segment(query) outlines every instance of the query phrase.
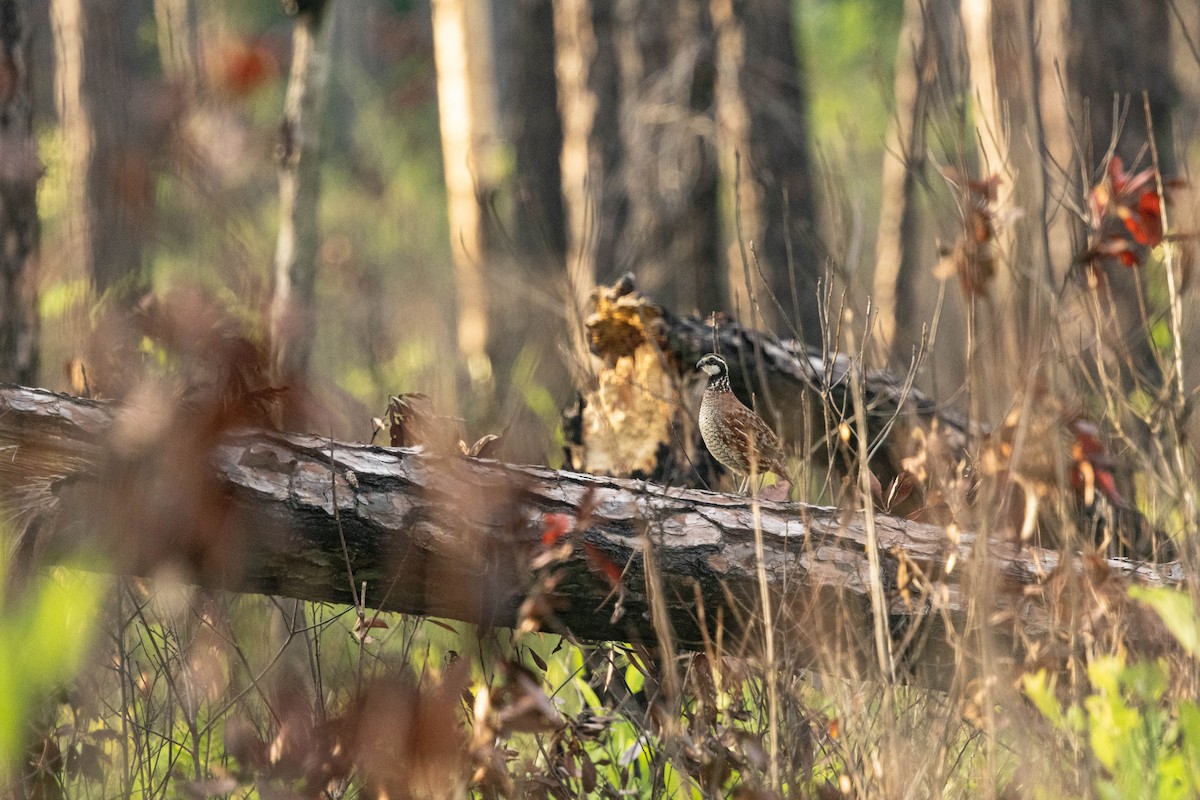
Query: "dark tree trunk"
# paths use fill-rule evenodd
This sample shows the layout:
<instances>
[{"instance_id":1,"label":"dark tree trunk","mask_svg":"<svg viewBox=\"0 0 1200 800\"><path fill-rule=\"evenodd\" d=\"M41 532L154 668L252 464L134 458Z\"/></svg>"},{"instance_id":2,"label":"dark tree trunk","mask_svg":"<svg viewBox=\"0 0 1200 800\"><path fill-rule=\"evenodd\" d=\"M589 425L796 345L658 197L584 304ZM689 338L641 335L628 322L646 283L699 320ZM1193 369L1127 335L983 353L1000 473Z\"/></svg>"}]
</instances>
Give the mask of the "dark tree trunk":
<instances>
[{"instance_id":1,"label":"dark tree trunk","mask_svg":"<svg viewBox=\"0 0 1200 800\"><path fill-rule=\"evenodd\" d=\"M1070 77L1087 113L1078 127L1090 134L1084 142L1088 173L1095 178L1115 138L1115 153L1123 159L1127 167L1149 167L1149 131L1142 96L1147 93L1163 175L1175 175L1172 111L1179 94L1172 72L1170 36L1173 21L1169 0L1071 0L1071 50L1069 55Z\"/></svg>"},{"instance_id":2,"label":"dark tree trunk","mask_svg":"<svg viewBox=\"0 0 1200 800\"><path fill-rule=\"evenodd\" d=\"M623 265L638 276L639 284L672 307L704 313L728 310L719 249L719 219L717 211L718 165L713 116L715 36L707 6L692 1L622 0L616 3L618 19L617 49L621 79L620 124L625 151L624 184L629 201L629 218L620 247Z\"/></svg>"},{"instance_id":3,"label":"dark tree trunk","mask_svg":"<svg viewBox=\"0 0 1200 800\"><path fill-rule=\"evenodd\" d=\"M758 267L766 274L765 289L774 299L757 290L758 304L768 321L777 327L788 321L809 344L820 345L823 335L820 317L819 287L824 285L824 259L817 225L817 188L811 152L808 116L808 96L793 18L793 4L787 0L712 0L713 18L719 34L718 83L718 116L727 164L737 155L741 164L742 243L756 246L758 264L749 265L753 283L758 283ZM730 269L730 283L746 296L744 269L738 258ZM726 169L725 181L731 181L734 170ZM787 319L780 319L776 309L781 306Z\"/></svg>"},{"instance_id":4,"label":"dark tree trunk","mask_svg":"<svg viewBox=\"0 0 1200 800\"><path fill-rule=\"evenodd\" d=\"M32 109L28 60L30 30L27 4L21 0L3 0L0 4L0 174L0 340L0 380L30 385L37 383L39 359L39 322L37 288L40 227L37 210L36 191L41 169L32 130Z\"/></svg>"},{"instance_id":5,"label":"dark tree trunk","mask_svg":"<svg viewBox=\"0 0 1200 800\"><path fill-rule=\"evenodd\" d=\"M513 239L521 255L533 257L556 277L561 273L567 248L567 231L563 206L561 160L563 133L558 107L558 84L555 72L555 32L552 0L519 0L510 6L512 36L510 48L509 79L511 83L510 132L514 152L513 201Z\"/></svg>"},{"instance_id":6,"label":"dark tree trunk","mask_svg":"<svg viewBox=\"0 0 1200 800\"><path fill-rule=\"evenodd\" d=\"M496 42L495 53L498 126L511 149L513 161L505 188L512 201L488 207L490 225L500 224L502 231L491 230L496 243L485 274L490 332L488 347L497 393L474 392L475 399L492 403L486 412L476 412L475 418L502 419L507 430L505 454L518 460L538 461L555 447L544 422L527 404L510 401L530 380L564 403L570 392L570 377L562 356L562 343L570 340L566 315L568 227L566 217L562 163L564 134L559 109L554 3L550 0L490 0ZM508 218L499 214L506 206L511 209Z\"/></svg>"},{"instance_id":7,"label":"dark tree trunk","mask_svg":"<svg viewBox=\"0 0 1200 800\"><path fill-rule=\"evenodd\" d=\"M626 271L682 307L708 312L728 309L720 251L717 207L719 175L714 122L714 78L715 34L707 7L682 0L664 3L629 0L602 3L562 0L556 3L559 93L564 130L563 183L567 208L571 267L577 284L610 283Z\"/></svg>"},{"instance_id":8,"label":"dark tree trunk","mask_svg":"<svg viewBox=\"0 0 1200 800\"><path fill-rule=\"evenodd\" d=\"M137 151L143 141L131 125L139 110L133 107L131 64L133 44L124 37L131 6L118 0L53 0L52 13L55 31L58 105L68 153L68 170L70 174L68 231L73 259L83 266L99 293L114 292L118 301L135 297L142 289L142 243L153 213L153 184L149 153Z\"/></svg>"},{"instance_id":9,"label":"dark tree trunk","mask_svg":"<svg viewBox=\"0 0 1200 800\"><path fill-rule=\"evenodd\" d=\"M619 124L619 76L615 37L615 10L613 2L592 3L588 0L558 0L554 3L559 101L563 130L562 177L567 218L568 268L578 296L584 299L593 282L610 282L626 270L617 247L628 220L628 202L620 176L624 157Z\"/></svg>"},{"instance_id":10,"label":"dark tree trunk","mask_svg":"<svg viewBox=\"0 0 1200 800\"><path fill-rule=\"evenodd\" d=\"M1172 71L1170 32L1175 21L1168 0L1070 0L1070 26L1069 79L1079 101L1076 129L1088 135L1082 137L1084 169L1090 187L1100 182L1110 153L1123 161L1126 170L1142 170L1153 166L1149 145L1152 125L1163 178L1176 178L1173 112L1179 93ZM1142 275L1112 259L1101 259L1096 266L1103 271L1107 286L1100 299L1104 317L1092 323L1100 328L1102 351L1089 357L1107 359L1109 371L1118 375L1124 392L1141 386L1156 394L1162 377L1149 332L1150 322L1163 311L1151 301L1144 314L1138 299ZM1148 122L1145 105L1148 99L1150 118Z\"/></svg>"}]
</instances>

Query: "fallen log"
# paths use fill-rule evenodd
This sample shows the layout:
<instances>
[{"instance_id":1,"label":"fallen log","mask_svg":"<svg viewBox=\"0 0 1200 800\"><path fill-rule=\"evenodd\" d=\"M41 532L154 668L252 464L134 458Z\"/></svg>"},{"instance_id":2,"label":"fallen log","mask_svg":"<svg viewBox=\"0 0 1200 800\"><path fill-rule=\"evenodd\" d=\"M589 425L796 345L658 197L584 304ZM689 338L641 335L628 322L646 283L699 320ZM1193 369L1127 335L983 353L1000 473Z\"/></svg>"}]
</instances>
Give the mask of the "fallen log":
<instances>
[{"instance_id":1,"label":"fallen log","mask_svg":"<svg viewBox=\"0 0 1200 800\"><path fill-rule=\"evenodd\" d=\"M859 429L852 405L852 369L861 373L865 427L871 453L870 468L885 487L902 477L914 495L903 511L922 508L927 486L938 483L965 463L971 431L966 420L885 371L864 369L848 353L824 352L796 340L771 336L724 318L704 319L677 314L636 292L631 274L613 285L596 289L594 311L586 322L589 348L600 362L595 386L581 396L578 406L567 414L566 427L572 467L592 473L632 475L676 486L715 487L720 473L701 444L695 422L703 380L694 365L706 353L719 352L729 364L731 387L743 402L757 409L806 467L822 467L842 476L853 472L856 454L853 439Z\"/></svg>"},{"instance_id":2,"label":"fallen log","mask_svg":"<svg viewBox=\"0 0 1200 800\"><path fill-rule=\"evenodd\" d=\"M447 617L490 626L536 627L588 640L663 642L710 650L720 635L726 652L754 652L759 591L755 528L760 528L765 581L778 604L777 632L794 664L819 664L832 652L868 672L873 661L863 514L500 462L255 430L190 429L163 408L108 405L35 389L0 386L0 500L21 526L16 559L28 569L34 559L153 576L167 564L201 586ZM1077 559L1061 564L1057 553L998 542L983 544L967 532L952 538L941 528L881 515L874 518L897 660L911 679L942 686L964 657L964 642L982 631L1004 644L992 651L1020 660L1035 640L1040 659L1055 651L1066 630L1096 639L1118 629L1128 647L1148 652L1166 647L1167 636L1150 618L1119 627L1126 584L1177 585L1183 578L1178 564L1152 568L1117 560Z\"/></svg>"},{"instance_id":3,"label":"fallen log","mask_svg":"<svg viewBox=\"0 0 1200 800\"><path fill-rule=\"evenodd\" d=\"M1115 488L1106 496L1084 481L1067 479L1070 471L1103 472L1132 491L1132 475L1105 451L1102 433L1075 410L1055 404L1052 398L1037 397L1036 413L1011 416L994 430L974 424L887 371L866 369L855 354L826 351L750 328L727 318L702 319L676 314L637 292L629 274L615 284L595 290L593 311L586 322L589 349L596 358L594 380L564 419L570 465L581 472L643 478L658 483L697 488L718 488L723 472L701 444L697 418L704 377L694 365L708 351L722 354L729 366L732 390L766 419L793 455L793 478L806 492L816 485L837 504L853 503L857 491L858 437L865 430L868 468L878 485L876 504L893 514L948 526L957 522L986 479L995 491L994 505L1012 510L1002 519L1013 535L1045 545L1077 547L1068 529L1097 544L1108 543L1111 555L1127 555L1160 561L1175 557L1174 540L1151 525ZM1044 500L1065 490L1065 503L1075 516L1067 525L1055 503ZM861 390L862 420L857 417L853 396Z\"/></svg>"}]
</instances>

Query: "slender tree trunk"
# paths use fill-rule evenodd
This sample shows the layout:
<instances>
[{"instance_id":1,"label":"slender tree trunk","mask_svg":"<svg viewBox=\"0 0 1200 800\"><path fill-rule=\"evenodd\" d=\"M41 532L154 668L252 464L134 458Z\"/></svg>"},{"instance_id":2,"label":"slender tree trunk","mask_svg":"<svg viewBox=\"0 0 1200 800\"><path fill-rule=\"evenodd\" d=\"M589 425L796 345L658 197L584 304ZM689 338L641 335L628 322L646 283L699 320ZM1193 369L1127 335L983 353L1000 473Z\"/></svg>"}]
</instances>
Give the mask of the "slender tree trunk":
<instances>
[{"instance_id":1,"label":"slender tree trunk","mask_svg":"<svg viewBox=\"0 0 1200 800\"><path fill-rule=\"evenodd\" d=\"M26 3L16 0L3 0L0 4L0 93L0 240L5 244L0 250L0 380L32 385L37 383L39 359L39 319L37 305L38 256L40 230L36 199L37 182L41 171L32 130L32 108L27 54L30 30Z\"/></svg>"},{"instance_id":2,"label":"slender tree trunk","mask_svg":"<svg viewBox=\"0 0 1200 800\"><path fill-rule=\"evenodd\" d=\"M192 0L154 0L154 9L158 39L159 56L166 75L179 84L188 97L195 97L200 89L201 77L200 48L195 10Z\"/></svg>"},{"instance_id":3,"label":"slender tree trunk","mask_svg":"<svg viewBox=\"0 0 1200 800\"><path fill-rule=\"evenodd\" d=\"M1077 254L1085 247L1083 223L1073 208L1074 199L1083 195L1071 116L1072 106L1068 58L1070 0L1038 0L1034 20L1038 78L1038 98L1044 146L1045 197L1043 226L1047 233L1052 286L1062 287Z\"/></svg>"},{"instance_id":4,"label":"slender tree trunk","mask_svg":"<svg viewBox=\"0 0 1200 800\"><path fill-rule=\"evenodd\" d=\"M890 357L896 366L904 369L910 363L915 349L921 344L921 279L928 275L935 257L932 236L925 248L919 239L922 228L916 195L928 164L927 131L934 109L946 111L945 98L958 97L959 84L955 71L953 31L962 29L958 23L957 0L906 0L895 65L894 106L884 155L880 220L876 241L876 257L872 299L877 318L875 333L883 357Z\"/></svg>"},{"instance_id":5,"label":"slender tree trunk","mask_svg":"<svg viewBox=\"0 0 1200 800\"><path fill-rule=\"evenodd\" d=\"M1028 7L1024 0L962 0L961 11L971 78L971 93L979 154L978 174L962 176L964 180L995 182L994 197L963 185L963 196L976 207L983 206L990 221L986 240L977 239L977 207L964 216L964 241L978 248L979 258L994 267L994 277L976 281L978 288L969 300L976 309L974 339L981 344L970 361L979 376L1019 381L1029 376L1013 371L1035 363L1027 357L1041 340L1049 289L1049 261L1044 228L1043 153ZM989 416L1002 412L981 392L979 412Z\"/></svg>"},{"instance_id":6,"label":"slender tree trunk","mask_svg":"<svg viewBox=\"0 0 1200 800\"><path fill-rule=\"evenodd\" d=\"M662 1L621 0L615 4L618 20L616 45L621 83L620 116L621 139L624 145L623 180L629 204L629 219L619 246L621 260L638 275L640 284L673 306L708 313L728 310L718 242L719 218L717 211L718 166L713 116L715 37L707 6L687 0Z\"/></svg>"},{"instance_id":7,"label":"slender tree trunk","mask_svg":"<svg viewBox=\"0 0 1200 800\"><path fill-rule=\"evenodd\" d=\"M994 335L1007 335L1014 353L1027 353L1040 339L1052 288L1048 241L1043 223L1045 216L1045 148L1041 125L1035 34L1026 0L963 0L962 11L967 39L981 159L981 179L996 175L1000 180L994 211L997 221L999 267L992 299Z\"/></svg>"},{"instance_id":8,"label":"slender tree trunk","mask_svg":"<svg viewBox=\"0 0 1200 800\"><path fill-rule=\"evenodd\" d=\"M757 289L759 307L770 323L780 324L776 300L806 341L818 345L823 337L819 309L819 287L823 285L824 262L818 237L816 188L809 142L808 95L801 69L791 3L786 0L711 0L712 17L718 33L718 76L717 103L725 181L732 182L734 160L740 161L741 242L754 244L758 260L749 266L755 284L759 267L767 277L763 287L774 299ZM730 283L744 298L746 282L740 256L731 258Z\"/></svg>"},{"instance_id":9,"label":"slender tree trunk","mask_svg":"<svg viewBox=\"0 0 1200 800\"><path fill-rule=\"evenodd\" d=\"M315 318L313 303L318 242L318 205L320 190L321 117L327 88L331 14L324 0L318 0L296 14L293 31L293 53L278 147L280 198L280 222L275 261L275 278L270 315L273 378L281 385L301 387L307 376ZM302 421L295 403L287 404L284 424L290 427Z\"/></svg>"}]
</instances>

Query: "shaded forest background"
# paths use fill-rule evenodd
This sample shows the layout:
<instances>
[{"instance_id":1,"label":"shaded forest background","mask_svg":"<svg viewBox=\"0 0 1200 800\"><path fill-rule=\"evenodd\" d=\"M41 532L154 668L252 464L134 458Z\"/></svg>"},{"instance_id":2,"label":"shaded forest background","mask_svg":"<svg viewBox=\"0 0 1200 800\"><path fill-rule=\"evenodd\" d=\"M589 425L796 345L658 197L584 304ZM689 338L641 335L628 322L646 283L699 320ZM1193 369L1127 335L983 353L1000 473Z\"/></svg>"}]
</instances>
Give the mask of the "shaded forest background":
<instances>
[{"instance_id":1,"label":"shaded forest background","mask_svg":"<svg viewBox=\"0 0 1200 800\"><path fill-rule=\"evenodd\" d=\"M539 462L557 450L547 438L587 357L571 342L592 286L633 271L642 289L678 311L731 313L818 346L841 308L870 313L875 324L863 345L874 364L905 371L918 356L917 386L965 408L968 306L985 322L975 341L1012 356L1013 330L1035 326L1047 309L1087 304L1085 262L1111 273L1116 301L1102 311L1100 345L1077 319L1065 352L1110 348L1152 372L1129 271L1085 256L1099 228L1083 202L1115 153L1132 173L1151 165L1142 92L1150 105L1167 183L1183 185L1196 117L1196 61L1186 9L1173 4L1039 4L1028 19L1016 4L859 2L681 4L647 9L638 3L341 3L294 17L271 5L162 3L34 7L13 19L29 52L12 76L31 83L10 114L34 113L41 234L36 276L14 281L9 316L18 322L34 291L41 328L15 335L11 374L27 383L82 390L82 367L96 395L119 396L131 383L110 342L93 342L100 318L115 319L182 286L199 287L271 354L275 383L311 383L308 425L351 438L399 390L425 391L442 410L487 428L519 421L512 457ZM943 290L972 234L972 205L982 202L997 231L977 269L989 274L964 292ZM293 52L310 26L315 50L300 129L285 110ZM298 194L280 207L280 164L295 160ZM995 177L991 198L976 192Z\"/></svg>"}]
</instances>

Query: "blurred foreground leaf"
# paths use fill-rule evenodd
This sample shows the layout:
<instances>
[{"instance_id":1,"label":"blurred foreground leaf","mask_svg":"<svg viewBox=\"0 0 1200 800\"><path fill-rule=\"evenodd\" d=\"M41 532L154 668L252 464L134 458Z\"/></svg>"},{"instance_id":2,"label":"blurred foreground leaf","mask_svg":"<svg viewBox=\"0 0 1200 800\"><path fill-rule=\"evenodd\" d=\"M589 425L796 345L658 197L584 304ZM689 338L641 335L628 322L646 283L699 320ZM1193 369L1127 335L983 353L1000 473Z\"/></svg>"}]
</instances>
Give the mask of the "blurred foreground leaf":
<instances>
[{"instance_id":1,"label":"blurred foreground leaf","mask_svg":"<svg viewBox=\"0 0 1200 800\"><path fill-rule=\"evenodd\" d=\"M1200 627L1197 622L1196 612L1191 596L1185 592L1165 588L1132 586L1128 591L1131 598L1148 606L1156 612L1171 633L1179 643L1193 658L1200 657Z\"/></svg>"},{"instance_id":2,"label":"blurred foreground leaf","mask_svg":"<svg viewBox=\"0 0 1200 800\"><path fill-rule=\"evenodd\" d=\"M105 583L101 577L64 568L56 568L32 581L19 597L13 598L0 613L0 775L4 775L16 761L28 735L27 723L37 704L76 673L89 642ZM0 571L7 575L7 566L0 556Z\"/></svg>"}]
</instances>

